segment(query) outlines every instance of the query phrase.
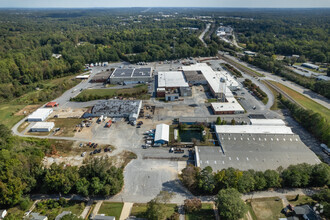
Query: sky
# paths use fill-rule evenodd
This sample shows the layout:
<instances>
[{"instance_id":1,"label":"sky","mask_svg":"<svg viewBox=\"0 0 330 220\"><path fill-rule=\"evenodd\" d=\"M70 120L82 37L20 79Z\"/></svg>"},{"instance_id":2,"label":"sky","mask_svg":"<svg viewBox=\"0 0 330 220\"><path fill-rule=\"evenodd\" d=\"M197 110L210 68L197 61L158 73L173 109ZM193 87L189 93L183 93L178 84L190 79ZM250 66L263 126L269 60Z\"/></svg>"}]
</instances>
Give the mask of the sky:
<instances>
[{"instance_id":1,"label":"sky","mask_svg":"<svg viewBox=\"0 0 330 220\"><path fill-rule=\"evenodd\" d=\"M317 8L330 7L330 0L0 0L0 8L85 8L108 7L223 7L254 8Z\"/></svg>"}]
</instances>

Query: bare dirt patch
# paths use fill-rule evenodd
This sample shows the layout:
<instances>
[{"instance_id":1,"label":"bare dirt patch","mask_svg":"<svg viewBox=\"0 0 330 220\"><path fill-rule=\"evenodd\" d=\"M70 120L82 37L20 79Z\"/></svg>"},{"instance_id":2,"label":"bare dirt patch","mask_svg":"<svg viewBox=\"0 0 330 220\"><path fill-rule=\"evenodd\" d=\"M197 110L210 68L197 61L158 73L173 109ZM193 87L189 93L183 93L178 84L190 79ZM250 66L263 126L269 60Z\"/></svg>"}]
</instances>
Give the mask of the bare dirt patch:
<instances>
[{"instance_id":1,"label":"bare dirt patch","mask_svg":"<svg viewBox=\"0 0 330 220\"><path fill-rule=\"evenodd\" d=\"M54 111L51 115L50 117L54 117L56 114L58 117L59 118L80 118L87 110L87 108L83 108L75 109L68 108L66 109L54 109Z\"/></svg>"},{"instance_id":2,"label":"bare dirt patch","mask_svg":"<svg viewBox=\"0 0 330 220\"><path fill-rule=\"evenodd\" d=\"M16 113L14 114L18 116L21 115L28 115L30 114L40 107L40 105L28 105L26 106L22 109Z\"/></svg>"}]
</instances>

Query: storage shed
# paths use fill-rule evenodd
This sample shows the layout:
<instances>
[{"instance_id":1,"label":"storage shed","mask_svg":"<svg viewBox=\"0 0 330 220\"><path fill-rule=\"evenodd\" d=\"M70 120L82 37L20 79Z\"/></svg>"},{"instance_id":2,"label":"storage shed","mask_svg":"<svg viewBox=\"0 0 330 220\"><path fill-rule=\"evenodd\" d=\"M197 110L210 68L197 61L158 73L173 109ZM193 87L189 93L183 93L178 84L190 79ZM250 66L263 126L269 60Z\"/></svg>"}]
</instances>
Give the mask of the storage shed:
<instances>
[{"instance_id":1,"label":"storage shed","mask_svg":"<svg viewBox=\"0 0 330 220\"><path fill-rule=\"evenodd\" d=\"M165 124L158 124L156 127L155 137L154 142L157 143L161 144L165 144L169 142L169 125Z\"/></svg>"},{"instance_id":2,"label":"storage shed","mask_svg":"<svg viewBox=\"0 0 330 220\"><path fill-rule=\"evenodd\" d=\"M33 132L49 132L53 129L55 125L54 122L37 122L36 124L31 127L30 131Z\"/></svg>"}]
</instances>

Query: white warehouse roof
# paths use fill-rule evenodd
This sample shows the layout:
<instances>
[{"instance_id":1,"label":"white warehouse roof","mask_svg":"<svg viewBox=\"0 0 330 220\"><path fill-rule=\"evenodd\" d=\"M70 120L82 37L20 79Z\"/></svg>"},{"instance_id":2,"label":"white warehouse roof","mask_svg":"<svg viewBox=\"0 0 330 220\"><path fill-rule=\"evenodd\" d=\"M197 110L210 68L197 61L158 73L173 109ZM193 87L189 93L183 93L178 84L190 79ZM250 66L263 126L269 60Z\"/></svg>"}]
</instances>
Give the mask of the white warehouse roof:
<instances>
[{"instance_id":1,"label":"white warehouse roof","mask_svg":"<svg viewBox=\"0 0 330 220\"><path fill-rule=\"evenodd\" d=\"M211 103L212 107L215 111L228 111L243 112L244 114L244 110L242 106L237 102L235 98L231 97L226 99L229 102L217 102Z\"/></svg>"},{"instance_id":2,"label":"white warehouse roof","mask_svg":"<svg viewBox=\"0 0 330 220\"><path fill-rule=\"evenodd\" d=\"M156 127L155 138L154 140L156 141L163 140L168 142L169 140L169 125L165 124L158 124Z\"/></svg>"},{"instance_id":3,"label":"white warehouse roof","mask_svg":"<svg viewBox=\"0 0 330 220\"><path fill-rule=\"evenodd\" d=\"M189 87L189 86L184 77L183 72L179 71L172 71L170 72L159 72L158 75L158 87Z\"/></svg>"},{"instance_id":4,"label":"white warehouse roof","mask_svg":"<svg viewBox=\"0 0 330 220\"><path fill-rule=\"evenodd\" d=\"M46 119L53 111L53 109L51 108L40 108L38 109L28 116L27 120L30 121L42 121Z\"/></svg>"},{"instance_id":5,"label":"white warehouse roof","mask_svg":"<svg viewBox=\"0 0 330 220\"><path fill-rule=\"evenodd\" d=\"M262 125L277 126L275 125L280 126L285 126L285 122L281 119L250 119L250 124L253 125Z\"/></svg>"},{"instance_id":6,"label":"white warehouse roof","mask_svg":"<svg viewBox=\"0 0 330 220\"><path fill-rule=\"evenodd\" d=\"M292 129L286 126L277 126L251 125L216 125L215 127L216 133L224 134L228 133L235 134L293 134Z\"/></svg>"},{"instance_id":7,"label":"white warehouse roof","mask_svg":"<svg viewBox=\"0 0 330 220\"><path fill-rule=\"evenodd\" d=\"M36 122L36 124L31 127L31 130L41 129L50 130L55 126L54 122Z\"/></svg>"}]
</instances>

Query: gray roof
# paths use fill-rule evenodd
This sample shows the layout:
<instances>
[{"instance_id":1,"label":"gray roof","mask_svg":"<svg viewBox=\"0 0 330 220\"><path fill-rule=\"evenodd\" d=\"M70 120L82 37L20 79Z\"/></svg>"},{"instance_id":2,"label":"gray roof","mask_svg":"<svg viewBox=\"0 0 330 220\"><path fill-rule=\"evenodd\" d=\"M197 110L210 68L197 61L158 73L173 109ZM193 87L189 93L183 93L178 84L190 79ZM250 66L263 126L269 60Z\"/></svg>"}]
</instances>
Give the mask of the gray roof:
<instances>
[{"instance_id":1,"label":"gray roof","mask_svg":"<svg viewBox=\"0 0 330 220\"><path fill-rule=\"evenodd\" d=\"M137 77L150 77L151 75L151 68L136 68L138 69L134 69L133 76L134 78L134 76Z\"/></svg>"},{"instance_id":2,"label":"gray roof","mask_svg":"<svg viewBox=\"0 0 330 220\"><path fill-rule=\"evenodd\" d=\"M115 220L115 217L113 216L109 216L97 215L92 219L97 220Z\"/></svg>"},{"instance_id":3,"label":"gray roof","mask_svg":"<svg viewBox=\"0 0 330 220\"><path fill-rule=\"evenodd\" d=\"M28 219L33 220L43 220L47 218L46 216L43 216L38 213L36 213L32 212L32 214L31 212L28 218Z\"/></svg>"},{"instance_id":4,"label":"gray roof","mask_svg":"<svg viewBox=\"0 0 330 220\"><path fill-rule=\"evenodd\" d=\"M294 210L295 215L305 215L307 216L309 220L319 220L321 219L309 205L303 205L301 206L297 206L293 208Z\"/></svg>"},{"instance_id":5,"label":"gray roof","mask_svg":"<svg viewBox=\"0 0 330 220\"><path fill-rule=\"evenodd\" d=\"M130 78L132 76L134 69L126 69L116 68L118 69L114 69L116 70L112 73L111 78L116 78L120 77L121 78L125 77Z\"/></svg>"},{"instance_id":6,"label":"gray roof","mask_svg":"<svg viewBox=\"0 0 330 220\"><path fill-rule=\"evenodd\" d=\"M141 104L142 100L117 100L113 100L100 101L95 105L94 106L92 110L92 114L97 115L104 115L110 117L128 117L129 115L134 113L137 114L139 113L139 108Z\"/></svg>"},{"instance_id":7,"label":"gray roof","mask_svg":"<svg viewBox=\"0 0 330 220\"><path fill-rule=\"evenodd\" d=\"M293 134L289 135L253 134L220 134L219 137L222 147L197 147L196 153L197 152L199 159L196 164L203 168L210 166L215 170L222 170L231 167L243 170L253 169L263 171L269 169L275 169L280 166L285 168L292 164L306 163L313 164L321 163L320 161L314 153L302 143L298 135Z\"/></svg>"},{"instance_id":8,"label":"gray roof","mask_svg":"<svg viewBox=\"0 0 330 220\"><path fill-rule=\"evenodd\" d=\"M64 216L73 213L70 211L63 211L62 213L57 216L56 216L55 220L59 220L63 218Z\"/></svg>"}]
</instances>

